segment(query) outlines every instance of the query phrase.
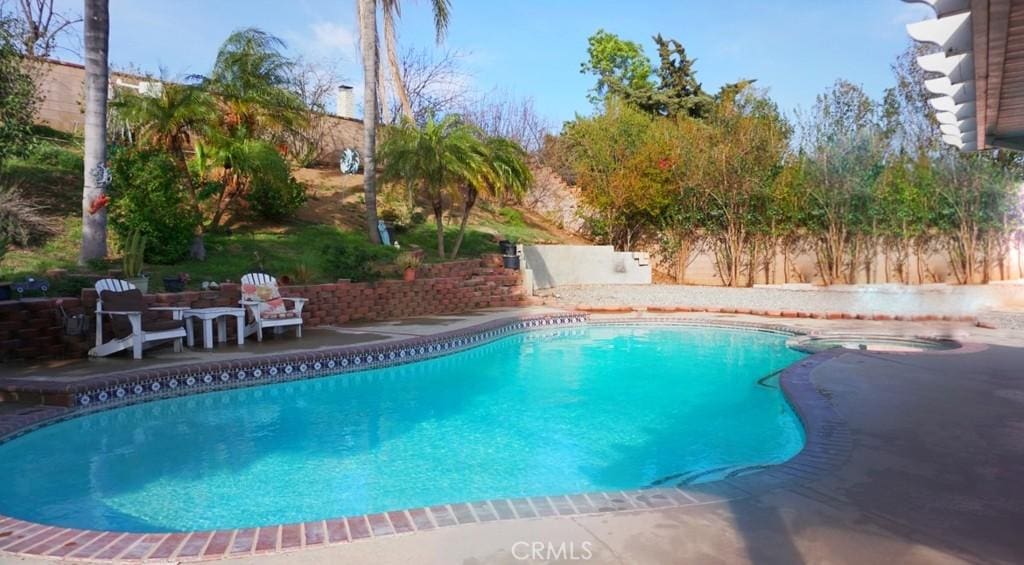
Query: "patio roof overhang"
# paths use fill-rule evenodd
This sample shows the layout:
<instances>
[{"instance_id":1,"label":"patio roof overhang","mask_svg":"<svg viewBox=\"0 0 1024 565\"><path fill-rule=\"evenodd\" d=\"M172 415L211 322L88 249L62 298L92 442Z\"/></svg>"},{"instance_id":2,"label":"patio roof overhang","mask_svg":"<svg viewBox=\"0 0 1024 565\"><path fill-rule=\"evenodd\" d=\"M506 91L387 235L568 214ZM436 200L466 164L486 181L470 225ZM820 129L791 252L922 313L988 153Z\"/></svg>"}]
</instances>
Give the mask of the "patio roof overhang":
<instances>
[{"instance_id":1,"label":"patio roof overhang","mask_svg":"<svg viewBox=\"0 0 1024 565\"><path fill-rule=\"evenodd\" d=\"M917 61L921 68L940 76L925 81L925 88L936 96L930 100L940 126L943 141L964 151L973 151L992 148L1024 149L1024 0L903 0L907 2L927 4L935 11L937 18L907 25L908 33L914 40L939 46L940 52L919 57Z\"/></svg>"}]
</instances>

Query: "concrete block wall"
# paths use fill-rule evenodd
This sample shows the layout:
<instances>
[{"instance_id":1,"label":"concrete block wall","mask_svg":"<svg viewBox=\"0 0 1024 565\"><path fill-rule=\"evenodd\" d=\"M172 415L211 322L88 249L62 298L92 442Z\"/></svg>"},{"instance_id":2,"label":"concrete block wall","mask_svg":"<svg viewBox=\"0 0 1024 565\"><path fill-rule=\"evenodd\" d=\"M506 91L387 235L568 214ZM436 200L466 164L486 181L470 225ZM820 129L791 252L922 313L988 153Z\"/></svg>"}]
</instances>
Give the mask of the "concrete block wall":
<instances>
[{"instance_id":1,"label":"concrete block wall","mask_svg":"<svg viewBox=\"0 0 1024 565\"><path fill-rule=\"evenodd\" d=\"M648 253L644 252L618 252L611 246L569 245L529 245L522 248L523 262L532 273L534 290L561 286L607 284L650 284L652 280L652 270Z\"/></svg>"},{"instance_id":2,"label":"concrete block wall","mask_svg":"<svg viewBox=\"0 0 1024 565\"><path fill-rule=\"evenodd\" d=\"M345 280L327 284L281 287L282 295L309 298L302 316L307 326L337 325L358 321L376 321L426 315L451 314L485 308L521 306L528 301L520 272L502 268L500 256L488 256L483 258L428 265L421 267L417 280L410 282L389 280L372 283L355 283ZM36 360L85 357L95 338L91 331L85 336L64 336L60 306L70 315L85 314L93 330L97 295L94 289L85 289L80 298L39 298L0 302L0 362L17 359ZM188 306L198 308L221 306L237 306L240 296L238 284L224 283L218 291L194 291L148 294L145 298L148 306ZM168 316L167 312L147 312L146 316ZM228 323L229 333L233 333L233 325Z\"/></svg>"}]
</instances>

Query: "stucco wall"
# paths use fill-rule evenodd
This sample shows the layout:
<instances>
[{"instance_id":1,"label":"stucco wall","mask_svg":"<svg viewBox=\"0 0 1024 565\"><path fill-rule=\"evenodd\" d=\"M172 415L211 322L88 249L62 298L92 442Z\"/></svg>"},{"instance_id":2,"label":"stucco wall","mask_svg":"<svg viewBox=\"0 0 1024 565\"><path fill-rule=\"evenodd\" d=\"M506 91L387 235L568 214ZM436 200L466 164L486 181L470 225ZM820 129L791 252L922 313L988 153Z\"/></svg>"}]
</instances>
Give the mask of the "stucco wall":
<instances>
[{"instance_id":1,"label":"stucco wall","mask_svg":"<svg viewBox=\"0 0 1024 565\"><path fill-rule=\"evenodd\" d=\"M64 132L77 133L82 131L84 120L84 66L51 60L42 64L38 81L40 89L41 100L36 112L36 122ZM342 151L349 147L359 149L362 144L362 124L360 120L330 115L316 115L311 121L315 137L321 139L322 150L316 159L323 164L337 165ZM137 85L140 81L153 80L143 77L122 73L112 73L110 83L112 87L122 84Z\"/></svg>"},{"instance_id":2,"label":"stucco wall","mask_svg":"<svg viewBox=\"0 0 1024 565\"><path fill-rule=\"evenodd\" d=\"M534 289L540 289L571 285L608 284L650 284L652 280L652 272L648 254L643 252L616 252L612 246L562 245L531 245L523 247L524 267L532 271Z\"/></svg>"},{"instance_id":3,"label":"stucco wall","mask_svg":"<svg viewBox=\"0 0 1024 565\"><path fill-rule=\"evenodd\" d=\"M812 252L805 251L786 258L780 253L776 254L766 277L763 266L759 268L754 281L755 284L822 283L822 278L817 275L816 259ZM946 253L938 251L919 258L912 253L908 259L906 269L911 284L957 283ZM697 254L686 268L683 282L687 284L710 285L722 285L716 269L713 253L705 251ZM1003 263L994 260L990 267L989 277L991 281L1024 279L1024 254L1011 243ZM857 283L896 283L901 282L896 272L895 258L890 256L888 265L884 254L880 251L871 264L871 276L869 281L862 263L857 272ZM652 247L652 259L657 271L674 278L678 275L677 265L663 259Z\"/></svg>"}]
</instances>

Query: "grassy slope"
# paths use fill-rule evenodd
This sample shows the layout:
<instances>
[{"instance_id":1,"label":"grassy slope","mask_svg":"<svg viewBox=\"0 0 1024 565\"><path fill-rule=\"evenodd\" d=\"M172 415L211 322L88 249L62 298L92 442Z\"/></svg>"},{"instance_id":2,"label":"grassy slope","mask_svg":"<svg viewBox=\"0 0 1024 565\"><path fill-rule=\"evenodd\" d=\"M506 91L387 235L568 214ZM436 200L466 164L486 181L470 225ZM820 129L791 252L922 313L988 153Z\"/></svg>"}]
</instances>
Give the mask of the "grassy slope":
<instances>
[{"instance_id":1,"label":"grassy slope","mask_svg":"<svg viewBox=\"0 0 1024 565\"><path fill-rule=\"evenodd\" d=\"M207 235L208 261L200 262L187 260L174 265L146 265L154 279L183 272L190 275L194 287L204 280L237 280L240 275L260 264L269 271L294 277L297 271L308 271L314 282L330 280L323 271L323 247L328 243L350 241L354 234L363 239L363 204L359 177L343 177L335 171L302 169L295 175L309 187L310 199L293 222L281 224L232 223L231 232ZM101 274L120 267L116 244L112 244L112 256L106 264L81 269L76 263L81 227L79 207L82 178L80 169L74 170L74 160L65 155L45 155L5 164L0 181L19 186L25 195L39 202L59 228L57 235L32 248L10 250L0 265L0 280L43 275L48 268L65 268L72 272ZM528 242L566 241L572 238L545 224L543 220L515 209L482 207L473 215L459 258L476 256L496 250L495 240L503 237ZM397 238L403 249L423 248L428 261L437 261L435 228L432 220L398 234ZM457 233L457 224L452 217L445 232L449 251ZM76 152L75 140L66 139L54 142L72 154Z\"/></svg>"}]
</instances>

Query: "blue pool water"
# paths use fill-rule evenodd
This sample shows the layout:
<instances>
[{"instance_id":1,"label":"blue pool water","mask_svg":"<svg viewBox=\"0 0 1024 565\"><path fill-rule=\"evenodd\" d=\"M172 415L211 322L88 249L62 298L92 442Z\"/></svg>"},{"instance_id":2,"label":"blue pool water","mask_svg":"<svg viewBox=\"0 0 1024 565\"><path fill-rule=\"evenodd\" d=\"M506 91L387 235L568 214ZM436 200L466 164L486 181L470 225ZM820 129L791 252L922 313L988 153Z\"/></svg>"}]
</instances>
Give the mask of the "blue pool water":
<instances>
[{"instance_id":1,"label":"blue pool water","mask_svg":"<svg viewBox=\"0 0 1024 565\"><path fill-rule=\"evenodd\" d=\"M642 488L670 476L780 462L798 453L803 441L802 428L778 389L757 384L757 380L796 361L802 355L785 347L785 336L725 329L642 327L597 327L516 335L450 356L402 366L331 377L169 399L102 412L53 425L0 445L0 514L61 526L130 531L176 531L278 524L437 504L496 498Z\"/></svg>"}]
</instances>

